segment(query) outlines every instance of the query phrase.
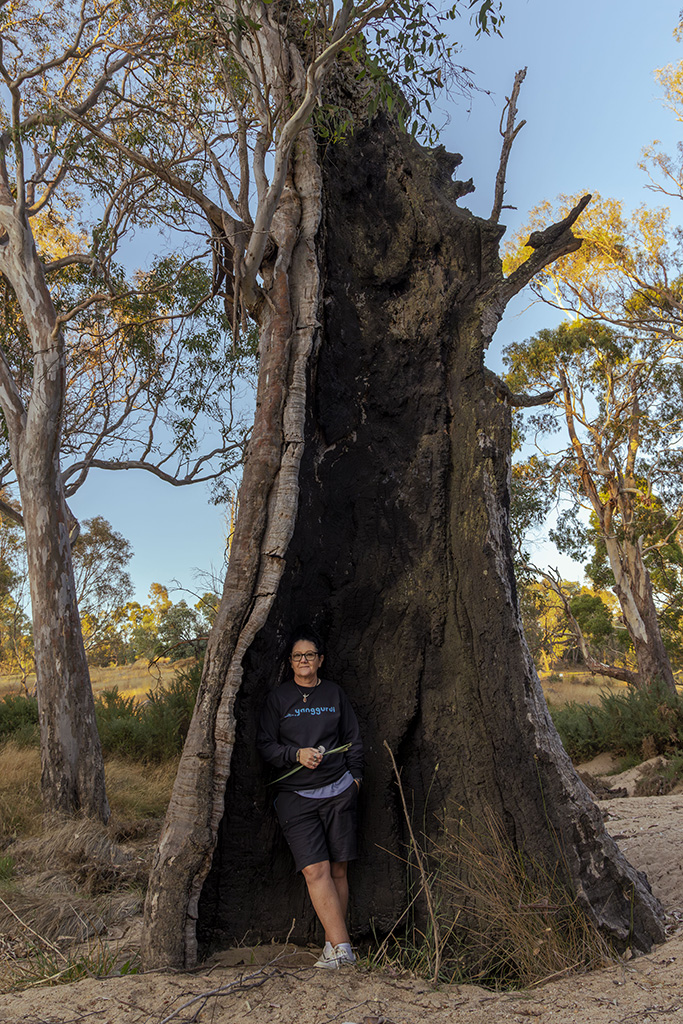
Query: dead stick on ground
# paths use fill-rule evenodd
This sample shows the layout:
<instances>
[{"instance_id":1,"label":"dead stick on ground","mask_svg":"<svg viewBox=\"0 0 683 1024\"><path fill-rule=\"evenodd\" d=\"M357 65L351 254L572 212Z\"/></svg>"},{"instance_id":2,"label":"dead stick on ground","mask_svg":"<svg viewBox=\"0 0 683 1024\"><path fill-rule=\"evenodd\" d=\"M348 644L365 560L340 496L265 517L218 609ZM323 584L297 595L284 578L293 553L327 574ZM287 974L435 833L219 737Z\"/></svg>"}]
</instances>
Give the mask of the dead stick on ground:
<instances>
[{"instance_id":1,"label":"dead stick on ground","mask_svg":"<svg viewBox=\"0 0 683 1024\"><path fill-rule=\"evenodd\" d=\"M434 933L434 967L433 982L438 981L441 958L441 945L439 925L433 902L430 882L419 847L415 839L402 785L400 775L394 755L386 739L384 744L390 756L397 782L406 822L409 832L422 882L422 887L425 893L426 902Z\"/></svg>"},{"instance_id":2,"label":"dead stick on ground","mask_svg":"<svg viewBox=\"0 0 683 1024\"><path fill-rule=\"evenodd\" d=\"M195 1019L210 997L223 995L228 993L260 987L278 972L279 968L275 967L270 973L264 974L266 968L274 966L285 954L290 937L295 926L295 919L293 919L290 929L286 938L283 951L266 964L246 977L242 976L239 980L196 995L164 1018L159 1024L168 1024L182 1012L198 1002L202 1003L193 1019ZM258 981L251 981L258 978Z\"/></svg>"},{"instance_id":3,"label":"dead stick on ground","mask_svg":"<svg viewBox=\"0 0 683 1024\"><path fill-rule=\"evenodd\" d=\"M55 944L37 932L27 923L0 897L0 903L17 921L24 928L32 934L38 939L46 944L59 956L66 962L67 958Z\"/></svg>"}]
</instances>

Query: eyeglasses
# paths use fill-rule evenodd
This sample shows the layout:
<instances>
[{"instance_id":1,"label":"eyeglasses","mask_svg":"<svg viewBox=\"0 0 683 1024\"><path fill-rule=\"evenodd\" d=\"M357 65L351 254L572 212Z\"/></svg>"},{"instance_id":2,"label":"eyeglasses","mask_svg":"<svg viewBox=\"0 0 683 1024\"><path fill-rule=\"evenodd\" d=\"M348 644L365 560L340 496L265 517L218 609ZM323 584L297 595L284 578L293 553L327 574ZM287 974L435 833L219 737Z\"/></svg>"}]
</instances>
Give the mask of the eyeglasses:
<instances>
[{"instance_id":1,"label":"eyeglasses","mask_svg":"<svg viewBox=\"0 0 683 1024\"><path fill-rule=\"evenodd\" d=\"M292 661L298 663L305 659L306 663L315 659L319 656L317 651L302 652L304 653L298 652L294 653L290 656Z\"/></svg>"}]
</instances>

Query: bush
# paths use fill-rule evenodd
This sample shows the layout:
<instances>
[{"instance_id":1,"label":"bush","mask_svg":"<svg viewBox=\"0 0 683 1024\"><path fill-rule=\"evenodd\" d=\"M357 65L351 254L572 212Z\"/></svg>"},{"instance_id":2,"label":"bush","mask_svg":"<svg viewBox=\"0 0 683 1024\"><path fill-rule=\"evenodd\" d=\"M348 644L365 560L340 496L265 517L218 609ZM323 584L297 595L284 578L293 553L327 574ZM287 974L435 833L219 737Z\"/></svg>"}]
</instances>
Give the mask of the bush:
<instances>
[{"instance_id":1,"label":"bush","mask_svg":"<svg viewBox=\"0 0 683 1024\"><path fill-rule=\"evenodd\" d=\"M551 715L567 752L575 760L586 760L604 751L609 751L637 761L660 754L669 754L683 747L683 697L669 692L662 684L655 684L650 690L629 689L623 692L603 692L600 696L600 703L596 706L572 702L558 709L551 709Z\"/></svg>"},{"instance_id":2,"label":"bush","mask_svg":"<svg viewBox=\"0 0 683 1024\"><path fill-rule=\"evenodd\" d=\"M9 693L0 698L0 741L10 737L18 744L24 746L38 742L38 707L36 699L22 694Z\"/></svg>"},{"instance_id":3,"label":"bush","mask_svg":"<svg viewBox=\"0 0 683 1024\"><path fill-rule=\"evenodd\" d=\"M134 698L120 695L117 686L105 691L95 700L96 719L104 754L159 762L175 756L181 751L189 726L201 677L202 664L198 662L178 672L167 686L148 691L145 702L139 705Z\"/></svg>"}]
</instances>

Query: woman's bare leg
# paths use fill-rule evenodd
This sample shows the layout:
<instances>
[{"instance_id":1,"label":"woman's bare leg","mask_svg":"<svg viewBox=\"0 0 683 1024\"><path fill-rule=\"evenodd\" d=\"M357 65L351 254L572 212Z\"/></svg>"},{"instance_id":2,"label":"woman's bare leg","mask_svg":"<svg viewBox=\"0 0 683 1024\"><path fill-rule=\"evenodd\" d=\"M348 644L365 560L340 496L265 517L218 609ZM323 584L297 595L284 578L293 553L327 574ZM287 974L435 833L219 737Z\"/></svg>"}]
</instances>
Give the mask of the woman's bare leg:
<instances>
[{"instance_id":1,"label":"woman's bare leg","mask_svg":"<svg viewBox=\"0 0 683 1024\"><path fill-rule=\"evenodd\" d=\"M348 862L330 862L330 873L338 895L340 906L344 920L346 920L347 909L348 907L349 891L347 871Z\"/></svg>"},{"instance_id":2,"label":"woman's bare leg","mask_svg":"<svg viewBox=\"0 0 683 1024\"><path fill-rule=\"evenodd\" d=\"M349 936L345 922L345 911L342 907L336 882L333 878L329 859L304 867L302 871L314 909L325 931L325 938L334 946L343 943L349 943ZM346 890L348 900L348 888Z\"/></svg>"}]
</instances>

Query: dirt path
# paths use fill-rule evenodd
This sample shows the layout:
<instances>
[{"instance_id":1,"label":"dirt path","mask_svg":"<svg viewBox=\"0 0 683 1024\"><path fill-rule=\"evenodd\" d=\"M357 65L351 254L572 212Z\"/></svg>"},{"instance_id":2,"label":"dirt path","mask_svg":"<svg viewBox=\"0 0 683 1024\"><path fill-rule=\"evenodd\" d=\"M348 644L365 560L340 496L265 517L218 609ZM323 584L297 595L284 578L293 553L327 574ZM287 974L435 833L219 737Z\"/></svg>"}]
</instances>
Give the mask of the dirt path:
<instances>
[{"instance_id":1,"label":"dirt path","mask_svg":"<svg viewBox=\"0 0 683 1024\"><path fill-rule=\"evenodd\" d=\"M282 951L278 947L227 951L194 975L151 974L80 982L71 985L0 996L0 1024L155 1024L196 1021L208 1024L347 1024L380 1024L381 1019L396 1024L491 1024L534 1021L544 1024L675 1024L683 1023L683 934L677 934L683 915L683 794L601 801L609 829L633 864L647 873L654 891L668 910L673 938L650 954L585 975L557 980L524 992L497 994L470 986L433 986L413 979L359 971L324 972L311 969L312 954L299 950Z\"/></svg>"}]
</instances>

